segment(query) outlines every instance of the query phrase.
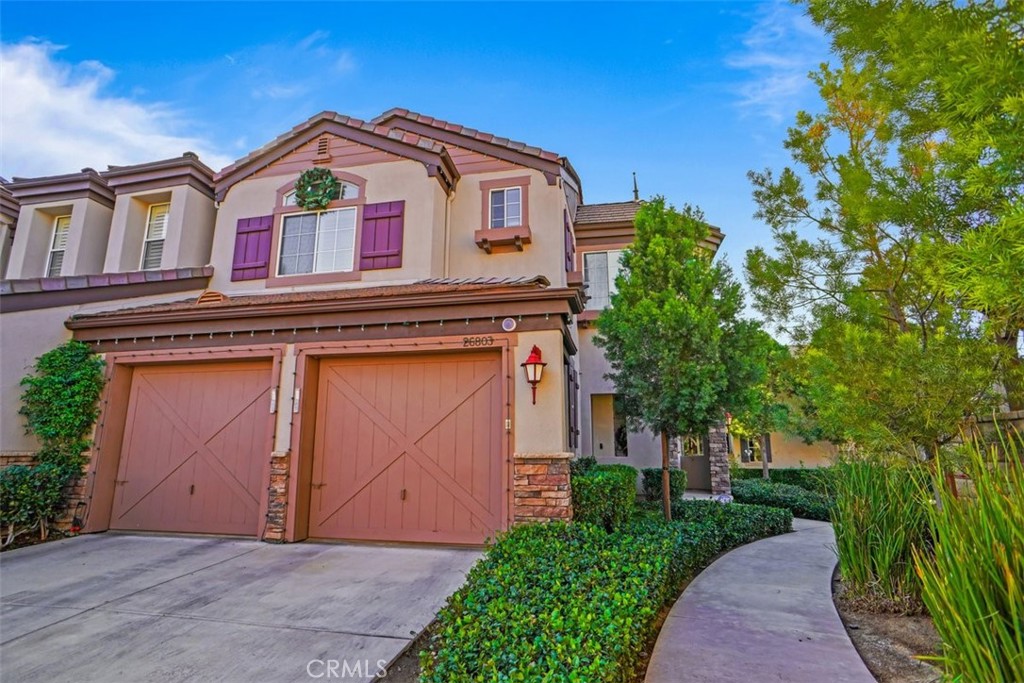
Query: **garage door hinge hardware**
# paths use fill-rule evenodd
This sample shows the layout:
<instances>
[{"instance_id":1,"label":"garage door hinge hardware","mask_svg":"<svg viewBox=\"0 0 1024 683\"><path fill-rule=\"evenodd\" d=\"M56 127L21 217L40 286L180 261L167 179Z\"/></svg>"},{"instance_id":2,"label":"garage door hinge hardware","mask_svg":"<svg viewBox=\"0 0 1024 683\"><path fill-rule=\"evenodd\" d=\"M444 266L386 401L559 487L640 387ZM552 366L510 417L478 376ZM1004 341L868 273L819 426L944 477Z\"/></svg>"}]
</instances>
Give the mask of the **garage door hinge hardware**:
<instances>
[{"instance_id":1,"label":"garage door hinge hardware","mask_svg":"<svg viewBox=\"0 0 1024 683\"><path fill-rule=\"evenodd\" d=\"M115 480L115 485L122 485L128 483L128 480Z\"/></svg>"},{"instance_id":2,"label":"garage door hinge hardware","mask_svg":"<svg viewBox=\"0 0 1024 683\"><path fill-rule=\"evenodd\" d=\"M195 486L193 483L191 486L190 484L190 488L189 492L191 496L192 495L194 494Z\"/></svg>"},{"instance_id":3,"label":"garage door hinge hardware","mask_svg":"<svg viewBox=\"0 0 1024 683\"><path fill-rule=\"evenodd\" d=\"M318 489L323 488L326 484L326 482L322 483L315 483L311 484L311 488Z\"/></svg>"},{"instance_id":4,"label":"garage door hinge hardware","mask_svg":"<svg viewBox=\"0 0 1024 683\"><path fill-rule=\"evenodd\" d=\"M401 500L405 501L407 494L407 490L403 488L401 491Z\"/></svg>"},{"instance_id":5,"label":"garage door hinge hardware","mask_svg":"<svg viewBox=\"0 0 1024 683\"><path fill-rule=\"evenodd\" d=\"M278 394L278 390L276 387L271 389L270 404L269 413L272 414L276 413L277 407Z\"/></svg>"},{"instance_id":6,"label":"garage door hinge hardware","mask_svg":"<svg viewBox=\"0 0 1024 683\"><path fill-rule=\"evenodd\" d=\"M512 422L510 418L506 418L505 421L505 427L506 431L510 431L511 430Z\"/></svg>"}]
</instances>

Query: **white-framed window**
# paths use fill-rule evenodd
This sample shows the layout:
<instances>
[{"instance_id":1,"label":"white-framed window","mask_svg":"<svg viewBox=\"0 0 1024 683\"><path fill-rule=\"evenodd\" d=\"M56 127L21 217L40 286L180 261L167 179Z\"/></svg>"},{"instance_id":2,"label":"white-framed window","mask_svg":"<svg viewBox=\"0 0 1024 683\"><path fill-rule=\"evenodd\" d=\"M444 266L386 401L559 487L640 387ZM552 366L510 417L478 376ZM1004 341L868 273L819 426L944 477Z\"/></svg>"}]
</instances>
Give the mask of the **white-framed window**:
<instances>
[{"instance_id":1,"label":"white-framed window","mask_svg":"<svg viewBox=\"0 0 1024 683\"><path fill-rule=\"evenodd\" d=\"M522 225L522 187L511 187L502 189L490 190L490 228L497 228L516 227Z\"/></svg>"},{"instance_id":2,"label":"white-framed window","mask_svg":"<svg viewBox=\"0 0 1024 683\"><path fill-rule=\"evenodd\" d=\"M71 219L70 215L56 217L54 221L54 229L50 249L48 254L46 274L47 277L59 277L61 273L67 242Z\"/></svg>"},{"instance_id":3,"label":"white-framed window","mask_svg":"<svg viewBox=\"0 0 1024 683\"><path fill-rule=\"evenodd\" d=\"M278 272L280 276L301 274L334 272L344 272L353 270L357 209L353 207L313 213L288 214L283 217Z\"/></svg>"},{"instance_id":4,"label":"white-framed window","mask_svg":"<svg viewBox=\"0 0 1024 683\"><path fill-rule=\"evenodd\" d=\"M165 239L170 203L162 203L149 206L144 243L142 252L141 269L146 270L160 269Z\"/></svg>"},{"instance_id":5,"label":"white-framed window","mask_svg":"<svg viewBox=\"0 0 1024 683\"><path fill-rule=\"evenodd\" d=\"M584 252L584 278L587 294L589 298L586 306L586 310L602 310L610 305L611 297L617 290L615 282L621 267L622 250Z\"/></svg>"},{"instance_id":6,"label":"white-framed window","mask_svg":"<svg viewBox=\"0 0 1024 683\"><path fill-rule=\"evenodd\" d=\"M338 196L334 197L334 200L345 200L358 199L360 195L360 190L359 186L349 182L341 181L339 189ZM282 201L282 205L286 207L297 206L296 193L292 190L283 195Z\"/></svg>"}]
</instances>

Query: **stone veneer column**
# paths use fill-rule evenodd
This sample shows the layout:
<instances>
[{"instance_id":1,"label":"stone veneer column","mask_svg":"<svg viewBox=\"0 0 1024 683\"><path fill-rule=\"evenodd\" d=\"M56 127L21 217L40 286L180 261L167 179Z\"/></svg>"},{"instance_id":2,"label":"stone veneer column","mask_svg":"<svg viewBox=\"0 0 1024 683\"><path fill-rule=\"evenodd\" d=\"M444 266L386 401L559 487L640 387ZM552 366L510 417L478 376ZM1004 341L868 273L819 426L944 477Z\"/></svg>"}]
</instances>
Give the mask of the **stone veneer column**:
<instances>
[{"instance_id":1,"label":"stone veneer column","mask_svg":"<svg viewBox=\"0 0 1024 683\"><path fill-rule=\"evenodd\" d=\"M569 467L569 460L573 457L573 453L546 453L544 454L516 454L514 460L514 479L513 483L514 505L514 524L558 520L572 520L572 506Z\"/></svg>"},{"instance_id":2,"label":"stone veneer column","mask_svg":"<svg viewBox=\"0 0 1024 683\"><path fill-rule=\"evenodd\" d=\"M728 444L728 435L724 425L719 425L710 429L708 437L709 445L709 462L712 494L731 494L731 485L729 467Z\"/></svg>"},{"instance_id":3,"label":"stone veneer column","mask_svg":"<svg viewBox=\"0 0 1024 683\"><path fill-rule=\"evenodd\" d=\"M289 471L290 463L290 451L274 451L271 456L270 468L269 499L265 529L263 536L263 541L276 542L283 542L285 534Z\"/></svg>"}]
</instances>

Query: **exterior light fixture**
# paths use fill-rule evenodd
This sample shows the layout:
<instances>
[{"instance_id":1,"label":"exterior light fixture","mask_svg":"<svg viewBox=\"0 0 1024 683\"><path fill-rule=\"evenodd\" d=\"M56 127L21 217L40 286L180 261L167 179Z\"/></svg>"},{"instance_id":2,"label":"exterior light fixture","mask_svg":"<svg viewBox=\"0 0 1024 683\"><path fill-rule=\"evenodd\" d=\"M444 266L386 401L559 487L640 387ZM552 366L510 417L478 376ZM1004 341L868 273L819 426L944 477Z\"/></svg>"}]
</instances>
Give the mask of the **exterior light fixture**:
<instances>
[{"instance_id":1,"label":"exterior light fixture","mask_svg":"<svg viewBox=\"0 0 1024 683\"><path fill-rule=\"evenodd\" d=\"M526 377L526 381L531 385L534 406L536 403L536 389L542 377L543 369L547 364L542 361L542 353L538 346L534 345L527 359L521 365L524 369Z\"/></svg>"}]
</instances>

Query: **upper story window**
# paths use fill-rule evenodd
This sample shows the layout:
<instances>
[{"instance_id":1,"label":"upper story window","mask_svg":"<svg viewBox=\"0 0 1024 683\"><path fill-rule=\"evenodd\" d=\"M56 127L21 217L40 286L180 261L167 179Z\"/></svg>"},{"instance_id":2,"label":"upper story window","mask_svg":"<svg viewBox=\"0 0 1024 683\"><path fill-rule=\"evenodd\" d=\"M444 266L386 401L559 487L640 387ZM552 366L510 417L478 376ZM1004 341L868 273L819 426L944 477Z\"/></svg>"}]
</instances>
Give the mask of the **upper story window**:
<instances>
[{"instance_id":1,"label":"upper story window","mask_svg":"<svg viewBox=\"0 0 1024 683\"><path fill-rule=\"evenodd\" d=\"M621 268L622 250L609 250L611 251L590 252L584 253L584 281L587 289L588 301L586 305L586 310L602 310L610 305L611 296L615 294L617 290L615 282Z\"/></svg>"},{"instance_id":2,"label":"upper story window","mask_svg":"<svg viewBox=\"0 0 1024 683\"><path fill-rule=\"evenodd\" d=\"M70 215L56 217L54 221L54 228L48 256L46 273L47 277L59 277L61 273L67 242L71 219Z\"/></svg>"},{"instance_id":3,"label":"upper story window","mask_svg":"<svg viewBox=\"0 0 1024 683\"><path fill-rule=\"evenodd\" d=\"M338 194L333 200L345 200L358 199L360 195L360 189L358 185L349 182L341 181ZM282 205L286 207L290 207L297 206L296 194L294 190L283 194Z\"/></svg>"},{"instance_id":4,"label":"upper story window","mask_svg":"<svg viewBox=\"0 0 1024 683\"><path fill-rule=\"evenodd\" d=\"M312 213L288 214L283 217L278 275L288 275L353 271L357 209L352 207Z\"/></svg>"},{"instance_id":5,"label":"upper story window","mask_svg":"<svg viewBox=\"0 0 1024 683\"><path fill-rule=\"evenodd\" d=\"M145 238L142 254L141 269L146 270L160 269L161 265L164 243L166 235L170 203L150 205L148 214Z\"/></svg>"},{"instance_id":6,"label":"upper story window","mask_svg":"<svg viewBox=\"0 0 1024 683\"><path fill-rule=\"evenodd\" d=\"M511 187L503 189L490 190L490 228L496 228L517 227L522 225L522 187Z\"/></svg>"}]
</instances>

